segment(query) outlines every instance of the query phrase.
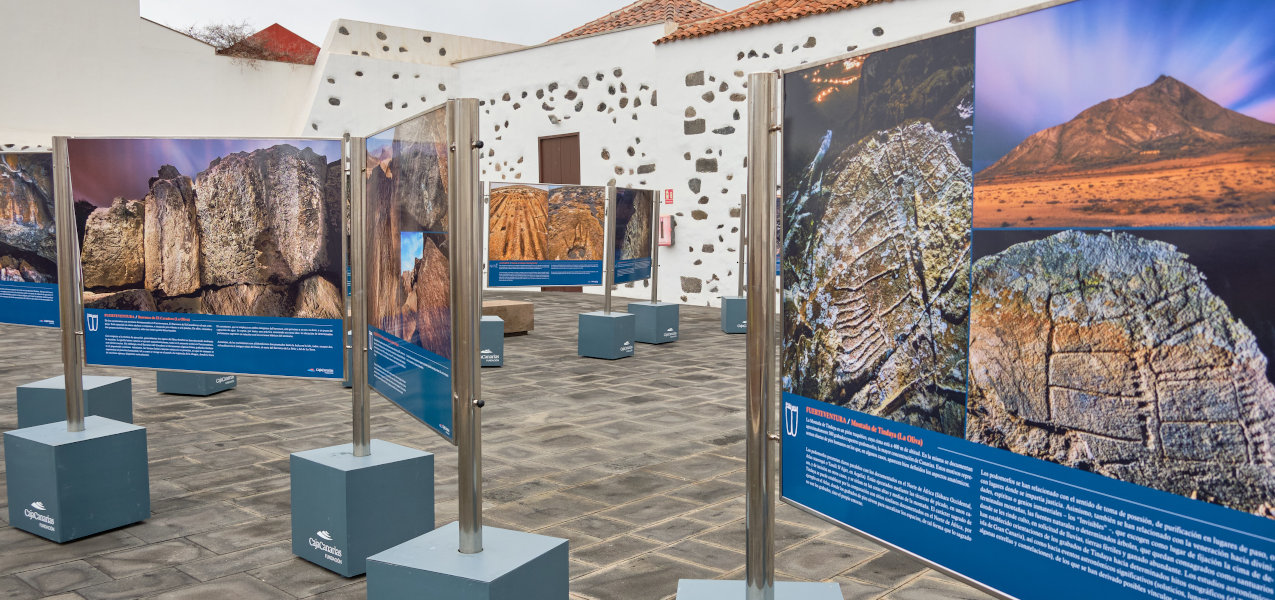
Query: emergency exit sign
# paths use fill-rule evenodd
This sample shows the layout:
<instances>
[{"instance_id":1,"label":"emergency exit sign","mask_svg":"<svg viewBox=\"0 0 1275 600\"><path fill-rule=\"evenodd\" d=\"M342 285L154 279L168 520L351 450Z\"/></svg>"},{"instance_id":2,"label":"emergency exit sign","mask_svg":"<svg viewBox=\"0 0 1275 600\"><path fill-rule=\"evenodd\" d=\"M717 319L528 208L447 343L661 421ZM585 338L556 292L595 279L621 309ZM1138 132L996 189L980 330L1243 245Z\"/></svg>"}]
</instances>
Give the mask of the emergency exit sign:
<instances>
[{"instance_id":1,"label":"emergency exit sign","mask_svg":"<svg viewBox=\"0 0 1275 600\"><path fill-rule=\"evenodd\" d=\"M664 200L666 205L670 205L673 204L673 189L665 189L665 196Z\"/></svg>"}]
</instances>

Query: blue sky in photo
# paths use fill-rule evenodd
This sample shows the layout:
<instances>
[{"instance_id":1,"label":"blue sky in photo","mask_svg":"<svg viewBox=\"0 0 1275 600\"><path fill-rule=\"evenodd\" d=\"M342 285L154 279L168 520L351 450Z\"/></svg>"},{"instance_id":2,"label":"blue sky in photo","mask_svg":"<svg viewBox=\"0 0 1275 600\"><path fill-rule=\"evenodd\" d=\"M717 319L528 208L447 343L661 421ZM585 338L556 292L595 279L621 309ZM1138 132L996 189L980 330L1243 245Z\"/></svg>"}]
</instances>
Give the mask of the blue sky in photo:
<instances>
[{"instance_id":1,"label":"blue sky in photo","mask_svg":"<svg viewBox=\"0 0 1275 600\"><path fill-rule=\"evenodd\" d=\"M414 269L416 259L423 257L423 246L424 234L421 232L401 232L400 237L400 262L401 266L400 271L409 271Z\"/></svg>"}]
</instances>

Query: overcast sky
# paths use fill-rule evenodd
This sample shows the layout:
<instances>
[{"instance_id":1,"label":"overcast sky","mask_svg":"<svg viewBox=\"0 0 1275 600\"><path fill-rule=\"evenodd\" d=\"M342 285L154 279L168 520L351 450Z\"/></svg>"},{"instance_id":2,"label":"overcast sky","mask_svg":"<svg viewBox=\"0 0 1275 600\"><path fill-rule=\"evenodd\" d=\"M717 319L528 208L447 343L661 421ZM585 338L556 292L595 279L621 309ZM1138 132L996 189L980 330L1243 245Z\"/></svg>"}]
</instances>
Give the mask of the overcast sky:
<instances>
[{"instance_id":1,"label":"overcast sky","mask_svg":"<svg viewBox=\"0 0 1275 600\"><path fill-rule=\"evenodd\" d=\"M184 29L191 25L246 21L258 30L276 22L321 46L331 21L341 18L524 44L538 44L628 4L633 0L392 0L140 0L142 16L177 29ZM750 0L710 0L710 4L729 11L744 5Z\"/></svg>"}]
</instances>

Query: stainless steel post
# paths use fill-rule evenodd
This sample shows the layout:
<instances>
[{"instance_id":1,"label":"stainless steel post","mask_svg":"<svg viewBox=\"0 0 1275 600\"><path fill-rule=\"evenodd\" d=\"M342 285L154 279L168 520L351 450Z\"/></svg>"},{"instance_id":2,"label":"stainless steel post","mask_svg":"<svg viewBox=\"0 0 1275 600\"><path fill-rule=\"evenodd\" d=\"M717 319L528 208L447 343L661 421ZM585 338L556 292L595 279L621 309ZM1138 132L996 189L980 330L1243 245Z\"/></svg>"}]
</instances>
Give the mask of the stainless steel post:
<instances>
[{"instance_id":1,"label":"stainless steel post","mask_svg":"<svg viewBox=\"0 0 1275 600\"><path fill-rule=\"evenodd\" d=\"M70 433L84 431L85 407L83 397L83 364L81 360L83 328L82 309L82 286L78 231L72 195L67 137L54 137L54 173L55 225L58 271L59 306L66 401L67 429Z\"/></svg>"},{"instance_id":2,"label":"stainless steel post","mask_svg":"<svg viewBox=\"0 0 1275 600\"><path fill-rule=\"evenodd\" d=\"M661 199L656 189L651 192L653 197L652 201L653 207L651 235L651 303L659 303L658 291L659 249L659 238L661 225L660 221Z\"/></svg>"},{"instance_id":3,"label":"stainless steel post","mask_svg":"<svg viewBox=\"0 0 1275 600\"><path fill-rule=\"evenodd\" d=\"M346 152L350 163L351 181L350 240L350 267L351 271L350 324L352 330L350 350L353 427L353 454L358 457L368 456L371 452L371 438L369 409L367 361L368 356L367 271L367 208L365 188L366 140L360 137L351 138Z\"/></svg>"},{"instance_id":4,"label":"stainless steel post","mask_svg":"<svg viewBox=\"0 0 1275 600\"><path fill-rule=\"evenodd\" d=\"M352 383L352 331L351 316L352 270L349 251L350 231L351 170L349 154L351 136L347 132L342 139L341 196L340 206L341 216L341 257L342 273L341 290L343 302L342 329L344 378Z\"/></svg>"},{"instance_id":5,"label":"stainless steel post","mask_svg":"<svg viewBox=\"0 0 1275 600\"><path fill-rule=\"evenodd\" d=\"M737 272L737 296L742 298L745 294L745 290L746 280L745 271L747 263L747 249L749 242L747 233L748 229L747 222L748 194L741 194L739 235L740 237L738 253L739 255L739 262Z\"/></svg>"},{"instance_id":6,"label":"stainless steel post","mask_svg":"<svg viewBox=\"0 0 1275 600\"><path fill-rule=\"evenodd\" d=\"M747 413L746 448L746 557L745 576L747 600L774 600L774 490L769 441L772 396L774 392L775 328L775 282L773 262L775 242L774 212L775 152L772 128L776 122L775 107L776 76L772 73L752 73L748 77L749 161L746 210L749 235L747 272L747 323L746 346L748 366L746 392Z\"/></svg>"},{"instance_id":7,"label":"stainless steel post","mask_svg":"<svg viewBox=\"0 0 1275 600\"><path fill-rule=\"evenodd\" d=\"M604 313L608 314L612 312L612 289L614 285L614 273L616 258L615 252L616 220L616 185L607 185L605 245L604 254Z\"/></svg>"},{"instance_id":8,"label":"stainless steel post","mask_svg":"<svg viewBox=\"0 0 1275 600\"><path fill-rule=\"evenodd\" d=\"M480 279L483 211L478 169L479 121L477 99L449 99L447 106L449 140L449 228L452 334L452 380L454 427L458 448L459 470L459 552L469 554L482 552L481 406L479 352L482 287Z\"/></svg>"}]
</instances>

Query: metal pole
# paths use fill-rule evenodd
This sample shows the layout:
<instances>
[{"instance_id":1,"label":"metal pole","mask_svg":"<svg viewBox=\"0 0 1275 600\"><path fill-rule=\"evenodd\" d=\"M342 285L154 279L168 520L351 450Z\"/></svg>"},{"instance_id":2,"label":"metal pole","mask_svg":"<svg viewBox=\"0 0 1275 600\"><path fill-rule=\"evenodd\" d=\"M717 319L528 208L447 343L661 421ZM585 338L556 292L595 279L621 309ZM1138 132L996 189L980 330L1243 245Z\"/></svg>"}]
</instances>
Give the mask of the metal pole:
<instances>
[{"instance_id":1,"label":"metal pole","mask_svg":"<svg viewBox=\"0 0 1275 600\"><path fill-rule=\"evenodd\" d=\"M351 180L351 206L349 223L350 235L350 266L351 272L350 321L352 332L349 349L351 370L351 382L353 425L353 454L357 457L369 456L371 452L371 437L369 408L367 363L368 355L367 264L367 208L365 188L366 143L363 137L350 138L346 153L350 164Z\"/></svg>"},{"instance_id":2,"label":"metal pole","mask_svg":"<svg viewBox=\"0 0 1275 600\"><path fill-rule=\"evenodd\" d=\"M748 229L747 222L748 194L741 194L739 236L740 236L739 249L739 262L737 272L737 296L742 298L745 294L745 287L746 281L745 272L747 261L747 255L746 250L749 242L747 234Z\"/></svg>"},{"instance_id":3,"label":"metal pole","mask_svg":"<svg viewBox=\"0 0 1275 600\"><path fill-rule=\"evenodd\" d=\"M772 128L775 123L775 101L776 78L773 73L752 73L748 80L749 155L747 217L747 228L751 233L748 248L747 332L746 345L748 370L746 391L747 417L746 444L746 558L745 575L747 600L774 600L774 497L769 440L772 396L774 392L775 328L775 279L772 265L775 244L774 211L775 151Z\"/></svg>"},{"instance_id":4,"label":"metal pole","mask_svg":"<svg viewBox=\"0 0 1275 600\"><path fill-rule=\"evenodd\" d=\"M604 313L609 314L612 310L612 289L614 285L614 274L616 255L614 250L616 230L616 187L613 183L607 186L606 214L605 249L604 255L608 260L604 261L605 276L604 281Z\"/></svg>"},{"instance_id":5,"label":"metal pole","mask_svg":"<svg viewBox=\"0 0 1275 600\"><path fill-rule=\"evenodd\" d=\"M479 349L482 290L480 276L481 265L483 208L479 180L477 151L482 147L478 132L479 121L477 99L450 99L447 104L449 142L449 232L451 288L452 342L452 383L454 423L458 448L459 470L459 552L473 555L482 552L481 435Z\"/></svg>"},{"instance_id":6,"label":"metal pole","mask_svg":"<svg viewBox=\"0 0 1275 600\"><path fill-rule=\"evenodd\" d=\"M660 221L661 199L656 190L652 190L652 199L653 209L651 234L651 304L659 303L658 289L659 251L659 237L661 225Z\"/></svg>"},{"instance_id":7,"label":"metal pole","mask_svg":"<svg viewBox=\"0 0 1275 600\"><path fill-rule=\"evenodd\" d=\"M343 304L342 325L344 378L352 383L352 331L351 314L352 272L349 243L350 230L351 168L348 150L351 138L350 133L343 135L341 179L341 199L340 203L341 219L341 285Z\"/></svg>"},{"instance_id":8,"label":"metal pole","mask_svg":"<svg viewBox=\"0 0 1275 600\"><path fill-rule=\"evenodd\" d=\"M83 339L82 310L83 300L78 231L71 186L67 137L54 137L54 172L55 226L58 268L59 309L62 343L62 354L66 400L67 428L68 432L84 432L85 408L83 398L83 365L81 361Z\"/></svg>"}]
</instances>

